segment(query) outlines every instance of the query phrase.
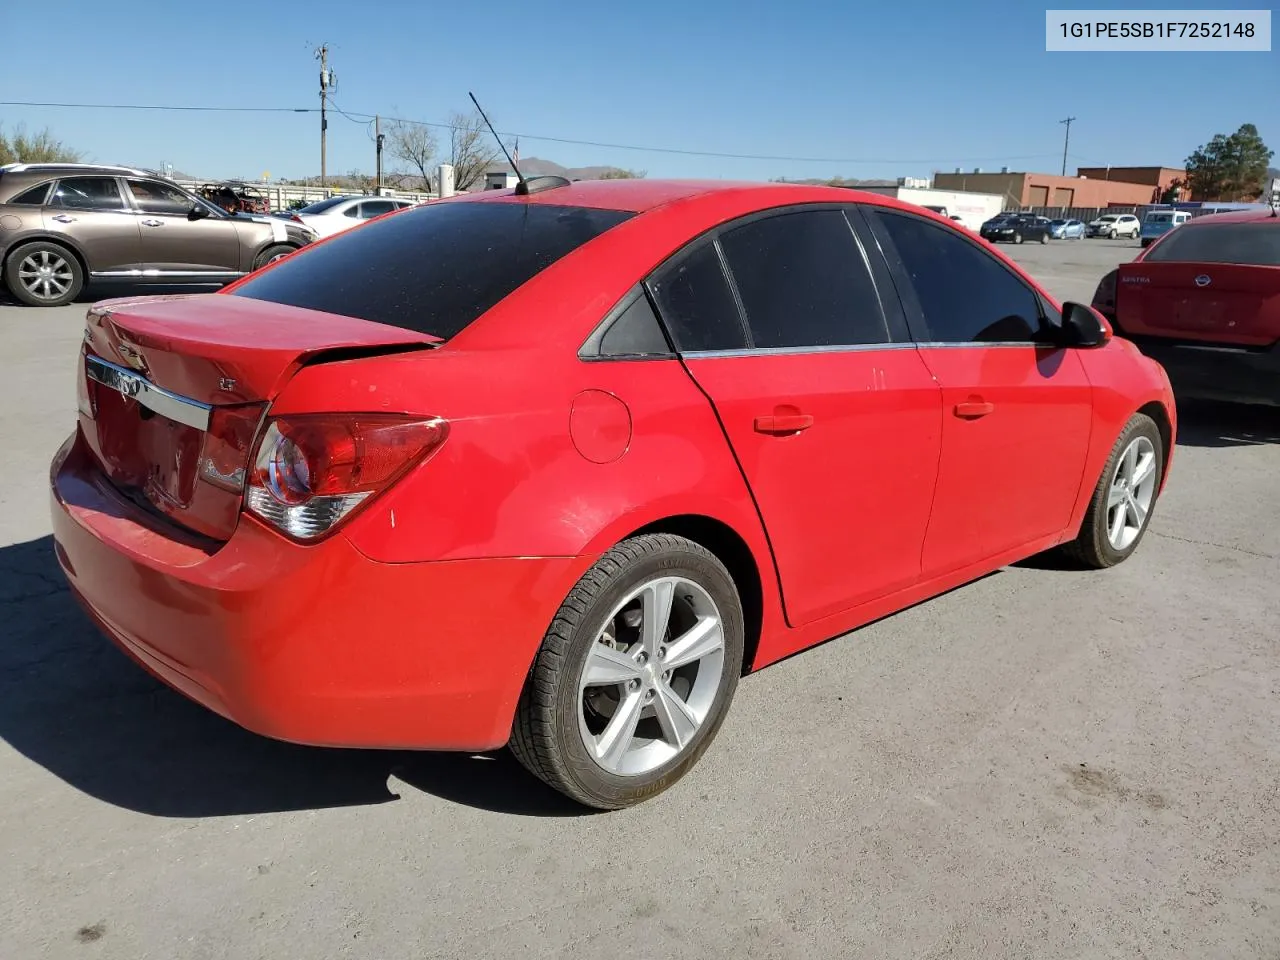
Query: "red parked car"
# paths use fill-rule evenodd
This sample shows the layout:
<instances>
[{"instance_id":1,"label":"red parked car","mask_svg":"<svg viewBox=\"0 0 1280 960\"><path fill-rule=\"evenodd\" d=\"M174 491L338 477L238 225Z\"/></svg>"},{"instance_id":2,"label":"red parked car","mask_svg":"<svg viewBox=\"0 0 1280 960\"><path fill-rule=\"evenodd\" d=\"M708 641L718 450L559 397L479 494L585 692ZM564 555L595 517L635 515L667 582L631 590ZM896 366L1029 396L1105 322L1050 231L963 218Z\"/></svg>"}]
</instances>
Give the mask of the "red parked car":
<instances>
[{"instance_id":1,"label":"red parked car","mask_svg":"<svg viewBox=\"0 0 1280 960\"><path fill-rule=\"evenodd\" d=\"M56 552L73 589L109 637L164 682L255 732L314 745L481 751L507 745L534 774L584 804L613 809L657 795L689 770L718 731L741 674L1059 544L1095 568L1122 562L1138 546L1168 474L1177 418L1166 375L1086 305L1059 305L1003 255L938 215L893 200L837 188L632 180L569 183L554 179L397 212L309 247L213 295L107 301L90 309L81 358L78 425L51 465Z\"/></svg>"},{"instance_id":2,"label":"red parked car","mask_svg":"<svg viewBox=\"0 0 1280 960\"><path fill-rule=\"evenodd\" d=\"M1169 231L1130 261L1105 276L1094 293L1093 306L1109 318L1118 333L1132 340L1167 367L1180 391L1233 400L1280 404L1280 219L1276 210L1214 213L1193 219Z\"/></svg>"}]
</instances>

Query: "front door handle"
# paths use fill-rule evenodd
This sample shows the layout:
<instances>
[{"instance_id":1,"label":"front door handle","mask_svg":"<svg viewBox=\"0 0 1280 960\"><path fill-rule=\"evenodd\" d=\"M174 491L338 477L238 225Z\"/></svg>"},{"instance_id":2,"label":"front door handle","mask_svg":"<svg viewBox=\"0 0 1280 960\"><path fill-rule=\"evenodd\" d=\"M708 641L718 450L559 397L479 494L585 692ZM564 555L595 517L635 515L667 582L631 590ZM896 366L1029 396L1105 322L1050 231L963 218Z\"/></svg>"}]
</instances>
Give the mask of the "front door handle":
<instances>
[{"instance_id":1,"label":"front door handle","mask_svg":"<svg viewBox=\"0 0 1280 960\"><path fill-rule=\"evenodd\" d=\"M61 223L69 223L74 222L76 218L67 215L60 214L51 218L54 220Z\"/></svg>"},{"instance_id":2,"label":"front door handle","mask_svg":"<svg viewBox=\"0 0 1280 960\"><path fill-rule=\"evenodd\" d=\"M956 416L967 419L975 419L989 415L995 410L992 403L979 400L971 400L956 404L955 409Z\"/></svg>"},{"instance_id":3,"label":"front door handle","mask_svg":"<svg viewBox=\"0 0 1280 960\"><path fill-rule=\"evenodd\" d=\"M788 435L795 434L808 429L813 425L814 419L811 415L801 414L778 415L757 417L754 421L754 428L756 432L769 435Z\"/></svg>"},{"instance_id":4,"label":"front door handle","mask_svg":"<svg viewBox=\"0 0 1280 960\"><path fill-rule=\"evenodd\" d=\"M163 225L163 221L156 219L145 219L141 221L142 225L153 227L159 227Z\"/></svg>"}]
</instances>

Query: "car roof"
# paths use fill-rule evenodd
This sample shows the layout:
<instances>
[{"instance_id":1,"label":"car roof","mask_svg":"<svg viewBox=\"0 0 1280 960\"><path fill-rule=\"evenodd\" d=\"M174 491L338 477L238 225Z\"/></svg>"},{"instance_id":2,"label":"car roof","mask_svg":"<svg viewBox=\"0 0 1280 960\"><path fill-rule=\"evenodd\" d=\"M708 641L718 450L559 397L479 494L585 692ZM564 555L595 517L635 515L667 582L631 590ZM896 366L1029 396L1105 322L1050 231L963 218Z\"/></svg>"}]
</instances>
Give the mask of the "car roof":
<instances>
[{"instance_id":1,"label":"car roof","mask_svg":"<svg viewBox=\"0 0 1280 960\"><path fill-rule=\"evenodd\" d=\"M584 207L642 213L679 201L731 194L757 194L762 207L787 202L869 202L918 211L923 208L887 197L847 188L815 185L745 181L675 179L656 180L637 179L583 180L525 195L516 195L513 189L485 191L446 199L439 202L451 202L456 199L487 202L522 202Z\"/></svg>"},{"instance_id":2,"label":"car roof","mask_svg":"<svg viewBox=\"0 0 1280 960\"><path fill-rule=\"evenodd\" d=\"M1280 225L1280 217L1274 216L1270 210L1237 210L1206 214L1199 217L1194 217L1184 226L1203 226L1226 223L1240 223L1270 221Z\"/></svg>"},{"instance_id":3,"label":"car roof","mask_svg":"<svg viewBox=\"0 0 1280 960\"><path fill-rule=\"evenodd\" d=\"M30 163L14 162L0 166L0 173L27 173L53 175L64 172L79 173L127 174L151 177L156 175L150 172L136 168L104 164L74 163Z\"/></svg>"}]
</instances>

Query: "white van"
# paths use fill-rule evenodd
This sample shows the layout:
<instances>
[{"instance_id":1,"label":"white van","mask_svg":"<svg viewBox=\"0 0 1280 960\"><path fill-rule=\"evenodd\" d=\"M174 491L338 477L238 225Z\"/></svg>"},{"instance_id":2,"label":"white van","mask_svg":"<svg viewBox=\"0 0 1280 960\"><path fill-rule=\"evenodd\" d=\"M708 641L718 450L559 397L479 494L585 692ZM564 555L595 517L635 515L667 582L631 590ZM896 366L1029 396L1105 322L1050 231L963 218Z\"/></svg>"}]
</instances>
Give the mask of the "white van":
<instances>
[{"instance_id":1,"label":"white van","mask_svg":"<svg viewBox=\"0 0 1280 960\"><path fill-rule=\"evenodd\" d=\"M1154 210L1148 212L1144 218L1141 230L1141 246L1145 248L1165 233L1177 226L1190 220L1192 215L1187 211L1169 210Z\"/></svg>"}]
</instances>

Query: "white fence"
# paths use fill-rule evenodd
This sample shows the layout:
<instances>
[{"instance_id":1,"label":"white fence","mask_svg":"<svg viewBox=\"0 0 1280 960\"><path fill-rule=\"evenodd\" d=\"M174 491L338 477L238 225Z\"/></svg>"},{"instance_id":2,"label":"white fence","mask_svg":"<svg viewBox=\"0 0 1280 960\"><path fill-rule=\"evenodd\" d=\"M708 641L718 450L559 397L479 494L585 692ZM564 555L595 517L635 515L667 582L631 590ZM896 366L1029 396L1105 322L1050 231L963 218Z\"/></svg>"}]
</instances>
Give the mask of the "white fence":
<instances>
[{"instance_id":1,"label":"white fence","mask_svg":"<svg viewBox=\"0 0 1280 960\"><path fill-rule=\"evenodd\" d=\"M303 201L307 204L317 202L331 196L352 194L360 192L353 190L341 190L328 187L290 185L259 181L234 181L267 197L273 211L289 210L294 201ZM387 196L416 201L436 199L437 194L385 189L381 192ZM201 186L210 183L220 183L224 181L208 180L175 179L174 182L193 192L197 192Z\"/></svg>"}]
</instances>

